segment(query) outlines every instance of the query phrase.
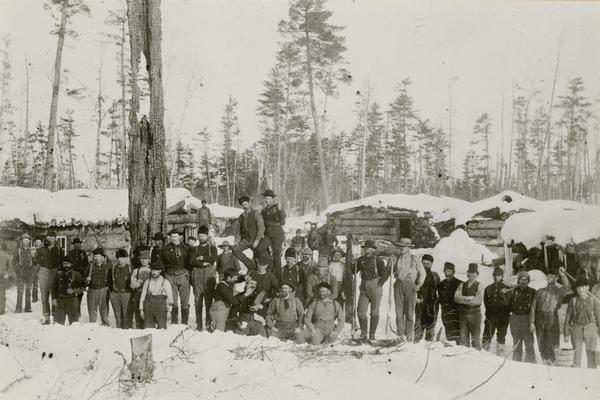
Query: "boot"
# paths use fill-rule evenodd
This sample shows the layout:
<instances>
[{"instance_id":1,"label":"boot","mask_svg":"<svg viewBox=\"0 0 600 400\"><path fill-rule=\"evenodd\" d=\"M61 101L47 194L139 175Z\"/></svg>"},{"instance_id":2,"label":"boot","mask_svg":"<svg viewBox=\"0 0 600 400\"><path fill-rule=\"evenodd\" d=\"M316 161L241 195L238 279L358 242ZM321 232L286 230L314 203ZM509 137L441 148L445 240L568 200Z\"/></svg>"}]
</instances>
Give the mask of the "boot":
<instances>
[{"instance_id":1,"label":"boot","mask_svg":"<svg viewBox=\"0 0 600 400\"><path fill-rule=\"evenodd\" d=\"M195 307L195 311L197 327L196 329L199 331L202 331L203 327L203 314L202 305L197 305L196 303Z\"/></svg>"},{"instance_id":2,"label":"boot","mask_svg":"<svg viewBox=\"0 0 600 400\"><path fill-rule=\"evenodd\" d=\"M367 318L365 317L360 317L358 318L360 330L361 331L360 335L360 339L362 340L366 340L367 338Z\"/></svg>"},{"instance_id":3,"label":"boot","mask_svg":"<svg viewBox=\"0 0 600 400\"><path fill-rule=\"evenodd\" d=\"M369 340L375 340L375 334L378 324L379 320L379 316L371 316L370 319L369 336Z\"/></svg>"},{"instance_id":4,"label":"boot","mask_svg":"<svg viewBox=\"0 0 600 400\"><path fill-rule=\"evenodd\" d=\"M178 322L178 307L174 306L172 307L171 318L171 324L177 324Z\"/></svg>"},{"instance_id":5,"label":"boot","mask_svg":"<svg viewBox=\"0 0 600 400\"><path fill-rule=\"evenodd\" d=\"M181 322L183 325L187 325L188 323L189 312L189 308L182 308L181 313Z\"/></svg>"},{"instance_id":6,"label":"boot","mask_svg":"<svg viewBox=\"0 0 600 400\"><path fill-rule=\"evenodd\" d=\"M504 352L504 345L498 343L496 349L496 354L499 356L503 356ZM489 348L489 345L488 346Z\"/></svg>"}]
</instances>

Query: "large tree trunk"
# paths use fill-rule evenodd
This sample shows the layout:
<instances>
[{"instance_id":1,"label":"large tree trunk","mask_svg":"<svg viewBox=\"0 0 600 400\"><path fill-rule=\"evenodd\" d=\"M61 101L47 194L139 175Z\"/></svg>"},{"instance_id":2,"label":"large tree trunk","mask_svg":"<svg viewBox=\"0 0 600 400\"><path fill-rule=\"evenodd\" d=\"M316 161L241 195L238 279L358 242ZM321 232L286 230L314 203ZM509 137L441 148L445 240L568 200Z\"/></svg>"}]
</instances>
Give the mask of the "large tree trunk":
<instances>
[{"instance_id":1,"label":"large tree trunk","mask_svg":"<svg viewBox=\"0 0 600 400\"><path fill-rule=\"evenodd\" d=\"M146 243L154 233L163 231L166 227L166 181L164 115L162 80L161 36L161 23L160 0L128 0L128 16L131 51L132 83L132 106L130 116L130 137L131 141L129 156L129 212L131 244L133 248L142 243ZM142 51L143 51L149 76L150 96L150 105L149 118L143 117L138 124L139 100L139 92L137 78Z\"/></svg>"},{"instance_id":2,"label":"large tree trunk","mask_svg":"<svg viewBox=\"0 0 600 400\"><path fill-rule=\"evenodd\" d=\"M55 137L57 126L58 100L61 76L61 67L62 55L66 33L66 27L68 18L67 11L69 1L65 0L62 5L61 12L61 19L58 34L58 39L54 67L54 72L48 132L48 138L46 146L46 156L44 174L44 188L48 190L56 190L57 186L56 178L55 151Z\"/></svg>"}]
</instances>

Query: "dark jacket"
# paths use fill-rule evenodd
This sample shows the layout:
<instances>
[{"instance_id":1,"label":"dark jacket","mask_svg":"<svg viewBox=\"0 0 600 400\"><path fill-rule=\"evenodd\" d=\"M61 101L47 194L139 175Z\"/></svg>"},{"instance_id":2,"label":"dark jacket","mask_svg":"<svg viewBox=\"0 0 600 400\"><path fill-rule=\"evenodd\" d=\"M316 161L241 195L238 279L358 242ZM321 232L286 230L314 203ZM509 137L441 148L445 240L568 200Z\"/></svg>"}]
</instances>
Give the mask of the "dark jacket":
<instances>
[{"instance_id":1,"label":"dark jacket","mask_svg":"<svg viewBox=\"0 0 600 400\"><path fill-rule=\"evenodd\" d=\"M30 248L26 248L18 247L13 255L13 265L15 272L18 276L23 273L28 274L33 268L35 259L34 251Z\"/></svg>"},{"instance_id":2,"label":"dark jacket","mask_svg":"<svg viewBox=\"0 0 600 400\"><path fill-rule=\"evenodd\" d=\"M296 264L291 268L287 265L283 266L278 272L276 276L278 281L281 283L287 283L292 285L298 293L302 293L301 289L301 285L305 280L303 273L299 266Z\"/></svg>"},{"instance_id":3,"label":"dark jacket","mask_svg":"<svg viewBox=\"0 0 600 400\"><path fill-rule=\"evenodd\" d=\"M108 287L111 292L122 293L126 293L131 292L131 286L130 288L132 270L130 264L123 267L117 264L117 265L111 267L108 277Z\"/></svg>"},{"instance_id":4,"label":"dark jacket","mask_svg":"<svg viewBox=\"0 0 600 400\"><path fill-rule=\"evenodd\" d=\"M101 289L108 286L108 277L110 273L111 267L106 261L103 264L99 265L92 263L90 267L90 271L91 275L90 276L91 280L89 284L89 289Z\"/></svg>"},{"instance_id":5,"label":"dark jacket","mask_svg":"<svg viewBox=\"0 0 600 400\"><path fill-rule=\"evenodd\" d=\"M529 315L531 310L532 303L536 295L536 290L530 287L523 288L519 287L515 287L514 289L509 292L507 296L508 302L507 301L508 308L512 314L519 315Z\"/></svg>"},{"instance_id":6,"label":"dark jacket","mask_svg":"<svg viewBox=\"0 0 600 400\"><path fill-rule=\"evenodd\" d=\"M49 269L58 269L62 253L60 248L57 246L50 248L45 246L36 250L35 261L35 265Z\"/></svg>"},{"instance_id":7,"label":"dark jacket","mask_svg":"<svg viewBox=\"0 0 600 400\"><path fill-rule=\"evenodd\" d=\"M57 273L53 288L53 294L58 298L64 298L75 297L84 290L85 284L84 278L76 271L72 269L68 271L60 269ZM71 293L68 292L68 289L71 289Z\"/></svg>"},{"instance_id":8,"label":"dark jacket","mask_svg":"<svg viewBox=\"0 0 600 400\"><path fill-rule=\"evenodd\" d=\"M210 226L212 223L212 214L209 208L207 207L202 207L198 209L197 208L196 214L197 212L197 224L200 226Z\"/></svg>"},{"instance_id":9,"label":"dark jacket","mask_svg":"<svg viewBox=\"0 0 600 400\"><path fill-rule=\"evenodd\" d=\"M510 314L508 306L506 291L509 287L503 282L494 282L486 287L484 291L484 304L486 311L486 315Z\"/></svg>"},{"instance_id":10,"label":"dark jacket","mask_svg":"<svg viewBox=\"0 0 600 400\"><path fill-rule=\"evenodd\" d=\"M257 240L260 240L264 238L265 228L264 221L262 215L259 211L253 209L247 212L243 212L238 219L238 231L236 236L236 240L245 240L251 243Z\"/></svg>"},{"instance_id":11,"label":"dark jacket","mask_svg":"<svg viewBox=\"0 0 600 400\"><path fill-rule=\"evenodd\" d=\"M454 277L450 279L447 278L438 283L437 289L439 302L442 308L449 309L458 309L458 304L455 302L454 297L456 291L459 285L464 282Z\"/></svg>"},{"instance_id":12,"label":"dark jacket","mask_svg":"<svg viewBox=\"0 0 600 400\"><path fill-rule=\"evenodd\" d=\"M80 249L73 249L68 253L73 261L73 269L79 273L83 278L89 274L89 270L90 264L88 254L84 250Z\"/></svg>"},{"instance_id":13,"label":"dark jacket","mask_svg":"<svg viewBox=\"0 0 600 400\"><path fill-rule=\"evenodd\" d=\"M205 245L198 245L197 247L193 247L189 248L187 266L188 264L190 269L197 268L205 268L209 267L214 266L217 258L218 254L217 248L207 242ZM198 259L200 257L203 259Z\"/></svg>"},{"instance_id":14,"label":"dark jacket","mask_svg":"<svg viewBox=\"0 0 600 400\"><path fill-rule=\"evenodd\" d=\"M162 248L161 253L161 258L164 264L166 273L176 275L180 275L189 270L188 260L189 252L189 246L183 242L176 246L174 243L169 243Z\"/></svg>"},{"instance_id":15,"label":"dark jacket","mask_svg":"<svg viewBox=\"0 0 600 400\"><path fill-rule=\"evenodd\" d=\"M428 304L432 304L438 301L437 287L440 281L439 275L435 272L425 269L426 273L424 283L420 288L417 293L417 297L423 300L423 302Z\"/></svg>"},{"instance_id":16,"label":"dark jacket","mask_svg":"<svg viewBox=\"0 0 600 400\"><path fill-rule=\"evenodd\" d=\"M239 306L244 298L244 293L241 293L235 296L233 294L233 287L223 281L218 283L215 290L214 301L222 301L226 306L230 307L235 306Z\"/></svg>"},{"instance_id":17,"label":"dark jacket","mask_svg":"<svg viewBox=\"0 0 600 400\"><path fill-rule=\"evenodd\" d=\"M378 257L374 255L370 257L362 256L357 260L357 271L361 273L361 278L363 282L368 280L379 279L379 285L382 286L386 282L390 275L391 271L391 267L384 264L383 260Z\"/></svg>"},{"instance_id":18,"label":"dark jacket","mask_svg":"<svg viewBox=\"0 0 600 400\"><path fill-rule=\"evenodd\" d=\"M305 237L301 236L294 236L291 240L291 246L295 248L304 248L306 244L306 240Z\"/></svg>"},{"instance_id":19,"label":"dark jacket","mask_svg":"<svg viewBox=\"0 0 600 400\"><path fill-rule=\"evenodd\" d=\"M256 280L257 286L255 292L265 292L264 300L273 298L277 295L278 287L278 280L274 273L268 271L264 274L260 274L255 270L250 272L251 277Z\"/></svg>"},{"instance_id":20,"label":"dark jacket","mask_svg":"<svg viewBox=\"0 0 600 400\"><path fill-rule=\"evenodd\" d=\"M217 264L217 271L221 274L228 269L232 268L239 272L241 267L239 260L234 256L232 252L222 253L217 257L216 266Z\"/></svg>"},{"instance_id":21,"label":"dark jacket","mask_svg":"<svg viewBox=\"0 0 600 400\"><path fill-rule=\"evenodd\" d=\"M285 225L286 215L284 211L280 208L279 204L273 204L262 209L261 213L263 218L265 227L280 226Z\"/></svg>"}]
</instances>

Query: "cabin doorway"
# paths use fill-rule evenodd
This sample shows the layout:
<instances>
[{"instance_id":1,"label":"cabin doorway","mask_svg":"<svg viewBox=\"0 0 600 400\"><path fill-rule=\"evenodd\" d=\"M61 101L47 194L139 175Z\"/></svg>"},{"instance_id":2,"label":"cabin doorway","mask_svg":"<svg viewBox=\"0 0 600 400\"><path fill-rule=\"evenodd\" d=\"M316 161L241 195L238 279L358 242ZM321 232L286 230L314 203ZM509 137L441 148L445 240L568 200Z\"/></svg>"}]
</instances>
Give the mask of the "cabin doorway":
<instances>
[{"instance_id":1,"label":"cabin doorway","mask_svg":"<svg viewBox=\"0 0 600 400\"><path fill-rule=\"evenodd\" d=\"M396 238L397 242L400 238L410 238L412 237L411 232L411 220L406 218L399 218L395 220L396 224L396 228L395 230L396 234Z\"/></svg>"}]
</instances>

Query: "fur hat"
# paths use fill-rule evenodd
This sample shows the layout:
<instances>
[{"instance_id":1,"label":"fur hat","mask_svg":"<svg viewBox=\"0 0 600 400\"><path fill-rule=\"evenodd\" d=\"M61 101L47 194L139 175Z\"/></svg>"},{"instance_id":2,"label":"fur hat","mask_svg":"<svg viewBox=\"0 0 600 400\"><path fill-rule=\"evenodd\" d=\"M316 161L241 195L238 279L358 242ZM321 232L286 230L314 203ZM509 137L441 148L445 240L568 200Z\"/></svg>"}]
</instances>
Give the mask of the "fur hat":
<instances>
[{"instance_id":1,"label":"fur hat","mask_svg":"<svg viewBox=\"0 0 600 400\"><path fill-rule=\"evenodd\" d=\"M434 257L429 254L424 254L422 257L422 261L430 261L432 264L434 261Z\"/></svg>"},{"instance_id":2,"label":"fur hat","mask_svg":"<svg viewBox=\"0 0 600 400\"><path fill-rule=\"evenodd\" d=\"M493 276L499 275L503 276L504 274L504 270L500 267L496 267L493 272Z\"/></svg>"},{"instance_id":3,"label":"fur hat","mask_svg":"<svg viewBox=\"0 0 600 400\"><path fill-rule=\"evenodd\" d=\"M104 257L106 256L103 248L101 247L97 247L93 250L92 254L95 255L102 255Z\"/></svg>"},{"instance_id":4,"label":"fur hat","mask_svg":"<svg viewBox=\"0 0 600 400\"><path fill-rule=\"evenodd\" d=\"M154 234L153 239L153 240L158 241L156 240L165 241L165 237L163 233L162 232L158 232Z\"/></svg>"},{"instance_id":5,"label":"fur hat","mask_svg":"<svg viewBox=\"0 0 600 400\"><path fill-rule=\"evenodd\" d=\"M455 265L453 263L449 262L445 262L444 265L444 271L448 270L455 271Z\"/></svg>"},{"instance_id":6,"label":"fur hat","mask_svg":"<svg viewBox=\"0 0 600 400\"><path fill-rule=\"evenodd\" d=\"M291 247L286 249L284 257L287 258L295 258L296 256L296 250L293 248Z\"/></svg>"},{"instance_id":7,"label":"fur hat","mask_svg":"<svg viewBox=\"0 0 600 400\"><path fill-rule=\"evenodd\" d=\"M124 249L120 249L116 251L116 258L127 258L128 256L128 254L126 250Z\"/></svg>"},{"instance_id":8,"label":"fur hat","mask_svg":"<svg viewBox=\"0 0 600 400\"><path fill-rule=\"evenodd\" d=\"M590 286L590 283L588 279L584 277L578 277L574 284L575 289L576 288L584 286Z\"/></svg>"},{"instance_id":9,"label":"fur hat","mask_svg":"<svg viewBox=\"0 0 600 400\"><path fill-rule=\"evenodd\" d=\"M474 263L469 263L468 265L468 269L467 273L479 273L478 268L478 264Z\"/></svg>"},{"instance_id":10,"label":"fur hat","mask_svg":"<svg viewBox=\"0 0 600 400\"><path fill-rule=\"evenodd\" d=\"M246 195L242 195L244 196L241 196L238 200L239 205L241 205L245 202L249 202L250 200L250 198Z\"/></svg>"},{"instance_id":11,"label":"fur hat","mask_svg":"<svg viewBox=\"0 0 600 400\"><path fill-rule=\"evenodd\" d=\"M198 235L208 235L209 233L209 228L207 226L203 225L198 228Z\"/></svg>"}]
</instances>

